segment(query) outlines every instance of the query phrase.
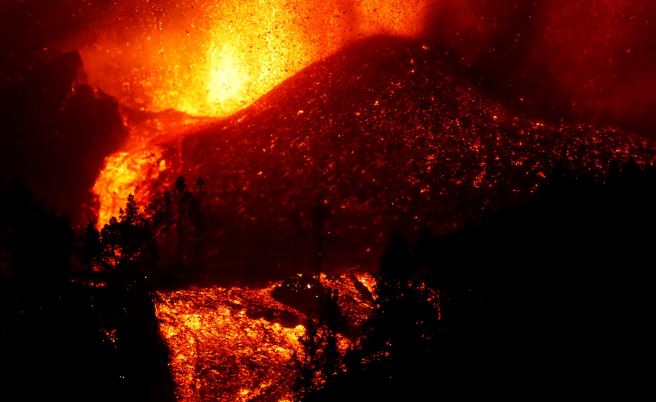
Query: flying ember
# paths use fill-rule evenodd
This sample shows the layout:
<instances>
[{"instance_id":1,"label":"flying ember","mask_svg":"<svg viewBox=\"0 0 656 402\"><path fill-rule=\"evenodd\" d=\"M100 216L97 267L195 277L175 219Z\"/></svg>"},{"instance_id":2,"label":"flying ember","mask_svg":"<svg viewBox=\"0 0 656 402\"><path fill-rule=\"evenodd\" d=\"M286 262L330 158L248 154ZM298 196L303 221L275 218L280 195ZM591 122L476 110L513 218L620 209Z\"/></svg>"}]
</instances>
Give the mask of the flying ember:
<instances>
[{"instance_id":1,"label":"flying ember","mask_svg":"<svg viewBox=\"0 0 656 402\"><path fill-rule=\"evenodd\" d=\"M419 34L427 0L399 1L368 0L354 3L349 1L275 0L220 1L194 0L178 4L153 5L139 4L135 11L132 7L118 8L108 19L109 27L98 31L98 40L83 47L81 51L91 81L126 105L143 110L156 111L173 109L194 115L227 116L247 106L281 82L311 63L325 57L351 41L368 36L383 33L409 37Z\"/></svg>"},{"instance_id":2,"label":"flying ember","mask_svg":"<svg viewBox=\"0 0 656 402\"><path fill-rule=\"evenodd\" d=\"M551 394L645 395L654 381L635 357L651 362L656 302L651 281L656 230L656 1L619 0L0 0L0 357L0 401L280 402L461 400Z\"/></svg>"},{"instance_id":3,"label":"flying ember","mask_svg":"<svg viewBox=\"0 0 656 402\"><path fill-rule=\"evenodd\" d=\"M122 104L138 110L155 112L173 109L190 115L224 117L247 107L278 84L310 64L328 55L356 39L383 33L409 37L418 36L427 0L395 1L366 0L355 4L343 1L316 2L307 0L283 1L250 0L221 2L196 0L182 4L171 4L164 8L142 5L136 10L119 8L109 19L111 26L98 31L98 40L83 47L81 51L90 80L93 84L119 99ZM108 222L109 217L116 214L129 193L137 191L136 179L143 178L144 158L137 155L128 155L124 151L108 158L93 190L99 201L99 225ZM163 134L164 130L146 130L139 124L129 127L131 145L136 137L142 144L140 153L154 154L147 141ZM139 167L139 174L126 174L130 167ZM147 200L136 194L138 200L147 204Z\"/></svg>"}]
</instances>

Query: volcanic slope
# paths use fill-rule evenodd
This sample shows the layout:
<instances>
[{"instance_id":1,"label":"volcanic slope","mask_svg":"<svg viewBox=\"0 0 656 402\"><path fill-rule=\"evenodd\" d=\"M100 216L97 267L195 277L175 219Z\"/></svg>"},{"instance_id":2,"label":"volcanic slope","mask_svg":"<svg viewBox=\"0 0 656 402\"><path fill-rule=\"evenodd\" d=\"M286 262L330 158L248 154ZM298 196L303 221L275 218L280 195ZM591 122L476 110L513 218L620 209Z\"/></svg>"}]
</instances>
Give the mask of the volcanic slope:
<instances>
[{"instance_id":1,"label":"volcanic slope","mask_svg":"<svg viewBox=\"0 0 656 402\"><path fill-rule=\"evenodd\" d=\"M539 188L556 165L584 175L603 175L610 163L633 158L640 163L652 163L655 149L646 140L614 130L578 125L555 124L527 119L486 97L452 71L431 48L421 43L388 37L375 37L355 44L311 66L286 81L244 111L176 141L159 144L167 167L151 185L171 184L180 173L191 179L202 176L206 182L206 226L219 228L208 233L213 258L222 265L257 271L298 270L314 268L319 243L325 269L340 269L357 265L373 267L390 231L428 227L445 232L481 215L482 209L520 201Z\"/></svg>"}]
</instances>

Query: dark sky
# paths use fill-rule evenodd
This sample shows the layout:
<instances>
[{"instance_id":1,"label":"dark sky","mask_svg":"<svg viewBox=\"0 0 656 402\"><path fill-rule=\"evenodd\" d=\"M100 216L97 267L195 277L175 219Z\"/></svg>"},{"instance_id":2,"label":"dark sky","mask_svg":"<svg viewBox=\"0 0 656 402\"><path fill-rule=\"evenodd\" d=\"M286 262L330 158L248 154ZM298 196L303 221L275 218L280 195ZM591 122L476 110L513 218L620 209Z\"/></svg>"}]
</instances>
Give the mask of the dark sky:
<instances>
[{"instance_id":1,"label":"dark sky","mask_svg":"<svg viewBox=\"0 0 656 402\"><path fill-rule=\"evenodd\" d=\"M456 1L436 0L425 26L425 38L476 85L520 111L553 120L563 119L618 127L652 137L656 134L656 4L648 0L466 0ZM107 24L105 17L113 7L130 8L131 2L107 0L11 0L0 3L0 182L4 185L19 176L38 194L47 198L62 210L74 214L80 204L88 200L88 194L105 156L118 149L125 137L115 101L85 85L83 62L76 53L61 54L58 47L72 37L93 42L96 31ZM165 8L168 1L162 0L159 5Z\"/></svg>"},{"instance_id":2,"label":"dark sky","mask_svg":"<svg viewBox=\"0 0 656 402\"><path fill-rule=\"evenodd\" d=\"M11 0L0 5L0 167L0 184L3 188L19 177L32 191L75 219L81 218L79 205L89 202L88 190L93 183L105 156L119 147L124 137L116 102L83 84L85 79L82 61L77 53L63 53L55 46L68 36L88 29L111 1L23 1Z\"/></svg>"},{"instance_id":3,"label":"dark sky","mask_svg":"<svg viewBox=\"0 0 656 402\"><path fill-rule=\"evenodd\" d=\"M466 0L455 2L437 1L426 27L428 34L470 77L472 81L483 86L495 97L501 98L519 109L545 118L570 120L602 125L612 125L650 137L656 137L656 3L649 0Z\"/></svg>"}]
</instances>

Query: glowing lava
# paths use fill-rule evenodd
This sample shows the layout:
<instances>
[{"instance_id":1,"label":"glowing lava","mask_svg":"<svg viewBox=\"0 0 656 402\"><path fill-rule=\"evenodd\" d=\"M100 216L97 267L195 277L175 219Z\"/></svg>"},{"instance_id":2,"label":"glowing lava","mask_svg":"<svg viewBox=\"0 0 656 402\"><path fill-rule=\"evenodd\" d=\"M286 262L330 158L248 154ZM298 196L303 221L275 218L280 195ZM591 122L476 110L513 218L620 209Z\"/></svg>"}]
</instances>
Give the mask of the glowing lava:
<instances>
[{"instance_id":1,"label":"glowing lava","mask_svg":"<svg viewBox=\"0 0 656 402\"><path fill-rule=\"evenodd\" d=\"M296 359L302 358L302 346L298 338L304 335L306 318L302 313L273 299L270 293L277 283L264 288L213 287L163 292L157 294L157 314L161 332L171 351L171 366L177 386L177 397L182 401L293 401L293 386L297 373ZM370 274L359 273L331 278L322 277L323 285L339 291L341 309L354 328L360 328L364 320L371 315L373 300L357 290L357 286L364 286L371 290L374 279ZM339 344L342 353L352 344L352 340L340 336Z\"/></svg>"},{"instance_id":2,"label":"glowing lava","mask_svg":"<svg viewBox=\"0 0 656 402\"><path fill-rule=\"evenodd\" d=\"M428 0L395 1L367 0L356 2L340 0L323 1L301 0L236 0L224 1L192 0L179 5L160 2L141 4L135 7L117 7L98 28L96 41L91 44L70 44L80 48L91 83L117 98L124 105L138 110L158 112L171 109L197 116L227 116L248 106L281 82L315 61L327 56L354 40L381 33L410 37L419 35ZM165 132L145 131L138 127L129 127L131 138L138 137L141 145L136 155L121 152L108 158L93 190L99 201L99 225L105 224L112 215L116 215L130 192L138 192L136 179L151 176L144 164L145 159L151 162L156 152L147 142ZM137 195L137 201L146 200Z\"/></svg>"},{"instance_id":3,"label":"glowing lava","mask_svg":"<svg viewBox=\"0 0 656 402\"><path fill-rule=\"evenodd\" d=\"M240 69L235 49L225 45L221 50L213 49L211 58L213 67L210 73L209 82L209 100L211 103L224 105L227 100L238 98L240 94L244 92L248 77L243 73L243 69Z\"/></svg>"},{"instance_id":4,"label":"glowing lava","mask_svg":"<svg viewBox=\"0 0 656 402\"><path fill-rule=\"evenodd\" d=\"M160 2L116 9L98 29L98 40L80 47L86 69L93 84L119 99L123 104L143 110L156 111L173 109L194 115L227 116L249 105L276 85L311 63L329 55L351 41L375 34L383 33L409 37L419 35L427 0L396 1L366 0L355 2L340 0L323 1L303 0L231 0L227 1L193 0L178 4Z\"/></svg>"},{"instance_id":5,"label":"glowing lava","mask_svg":"<svg viewBox=\"0 0 656 402\"><path fill-rule=\"evenodd\" d=\"M139 185L145 179L156 180L160 172L166 169L166 163L158 149L154 148L133 152L119 152L107 158L105 167L93 187L93 191L98 197L98 201L101 206L98 213L98 221L101 225L107 223L112 216L117 216L120 209L124 206L127 195L134 194L141 206L149 199L148 189Z\"/></svg>"}]
</instances>

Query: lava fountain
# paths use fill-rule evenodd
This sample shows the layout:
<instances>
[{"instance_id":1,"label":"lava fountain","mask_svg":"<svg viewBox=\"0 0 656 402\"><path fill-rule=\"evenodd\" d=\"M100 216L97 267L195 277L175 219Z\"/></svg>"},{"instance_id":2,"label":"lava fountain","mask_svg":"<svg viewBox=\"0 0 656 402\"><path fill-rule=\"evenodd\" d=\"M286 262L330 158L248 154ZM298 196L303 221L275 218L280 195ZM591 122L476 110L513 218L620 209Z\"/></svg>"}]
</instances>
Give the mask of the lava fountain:
<instances>
[{"instance_id":1,"label":"lava fountain","mask_svg":"<svg viewBox=\"0 0 656 402\"><path fill-rule=\"evenodd\" d=\"M353 1L341 0L322 1L304 0L232 0L226 1L194 0L182 3L164 1L119 7L98 25L94 42L79 46L91 83L116 98L129 109L147 112L159 112L172 109L193 116L225 117L247 107L278 84L310 64L327 56L354 40L378 34L415 37L420 33L429 0L394 1L372 0ZM131 140L122 152L109 157L93 189L99 200L99 223L103 224L116 214L129 193L136 193L137 200L143 204L147 201L130 178L150 175L145 170L158 151L153 148L151 139L162 134L164 130L144 130L142 123L129 126ZM157 167L166 166L165 160L157 160Z\"/></svg>"},{"instance_id":2,"label":"lava fountain","mask_svg":"<svg viewBox=\"0 0 656 402\"><path fill-rule=\"evenodd\" d=\"M319 2L310 0L232 0L226 1L194 0L180 4L158 2L157 6L118 10L108 17L109 29L100 29L97 41L81 48L81 52L92 83L116 97L125 105L149 111L172 109L193 115L214 116L227 116L249 105L276 85L309 64L328 55L352 40L382 33L404 36L418 36L426 0L400 1L366 0L357 2L337 0Z\"/></svg>"}]
</instances>

